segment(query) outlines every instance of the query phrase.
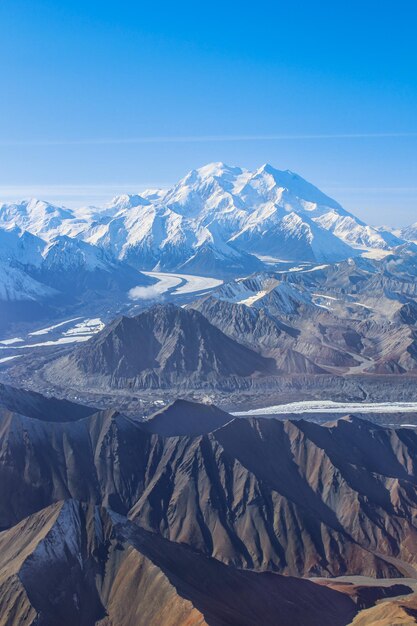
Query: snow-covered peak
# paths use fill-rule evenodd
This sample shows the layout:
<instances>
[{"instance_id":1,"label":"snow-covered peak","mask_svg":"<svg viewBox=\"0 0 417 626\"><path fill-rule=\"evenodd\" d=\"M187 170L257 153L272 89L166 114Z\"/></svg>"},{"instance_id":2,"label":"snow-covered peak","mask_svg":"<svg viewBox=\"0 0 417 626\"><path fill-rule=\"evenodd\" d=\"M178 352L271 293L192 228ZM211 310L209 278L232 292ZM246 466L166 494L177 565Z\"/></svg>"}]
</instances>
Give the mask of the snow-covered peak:
<instances>
[{"instance_id":1,"label":"snow-covered peak","mask_svg":"<svg viewBox=\"0 0 417 626\"><path fill-rule=\"evenodd\" d=\"M213 162L201 167L194 171L200 180L204 180L215 177L219 178L223 178L232 179L243 174L245 172L242 168L235 166L230 166L222 162Z\"/></svg>"},{"instance_id":2,"label":"snow-covered peak","mask_svg":"<svg viewBox=\"0 0 417 626\"><path fill-rule=\"evenodd\" d=\"M0 205L0 226L4 227L17 226L34 234L45 238L49 238L55 234L61 231L64 223L74 218L74 213L69 209L51 204L45 201L32 198L15 203L4 203Z\"/></svg>"},{"instance_id":3,"label":"snow-covered peak","mask_svg":"<svg viewBox=\"0 0 417 626\"><path fill-rule=\"evenodd\" d=\"M33 301L45 299L49 297L53 297L57 292L53 289L39 282L30 276L20 268L14 267L0 260L0 301Z\"/></svg>"},{"instance_id":4,"label":"snow-covered peak","mask_svg":"<svg viewBox=\"0 0 417 626\"><path fill-rule=\"evenodd\" d=\"M264 202L269 201L280 202L283 190L287 191L286 197L291 198L299 204L303 204L303 210L313 210L319 207L333 208L344 214L346 213L342 207L334 200L322 192L312 184L297 174L289 170L279 170L273 167L269 164L265 164L252 173L247 181L245 186L241 191L247 199L255 197L252 191L256 191L258 198L258 202Z\"/></svg>"},{"instance_id":5,"label":"snow-covered peak","mask_svg":"<svg viewBox=\"0 0 417 626\"><path fill-rule=\"evenodd\" d=\"M122 195L115 196L107 206L109 208L114 208L118 210L124 209L128 209L139 206L145 206L149 204L149 200L146 199L140 195L136 194L122 194Z\"/></svg>"},{"instance_id":6,"label":"snow-covered peak","mask_svg":"<svg viewBox=\"0 0 417 626\"><path fill-rule=\"evenodd\" d=\"M105 252L99 248L83 241L66 236L58 236L48 244L43 253L44 262L43 267L49 270L67 270L72 269L76 270L81 268L90 271L97 269L105 269L110 262Z\"/></svg>"},{"instance_id":7,"label":"snow-covered peak","mask_svg":"<svg viewBox=\"0 0 417 626\"><path fill-rule=\"evenodd\" d=\"M145 190L141 192L141 197L150 202L156 202L161 200L164 196L166 192L167 191L163 189L152 188L148 189L145 189Z\"/></svg>"},{"instance_id":8,"label":"snow-covered peak","mask_svg":"<svg viewBox=\"0 0 417 626\"><path fill-rule=\"evenodd\" d=\"M408 241L417 242L417 222L414 223L402 229L399 234L402 238ZM395 231L394 234L396 234Z\"/></svg>"},{"instance_id":9,"label":"snow-covered peak","mask_svg":"<svg viewBox=\"0 0 417 626\"><path fill-rule=\"evenodd\" d=\"M335 201L299 175L289 170L280 170L267 163L252 171L220 162L213 162L193 170L168 190L149 190L140 195L121 194L104 207L89 207L73 211L36 200L0 206L0 226L17 225L51 242L57 236L67 235L105 249L120 260L127 260L138 269L178 269L197 259L203 266L209 257L217 262L226 258L233 266L233 271L244 266L248 265L248 254L261 258L267 256L286 260L328 262L349 258L359 250L388 249L401 242L390 233L376 230L345 210ZM84 254L90 259L87 252L73 249L77 258ZM69 247L68 241L62 250L63 255Z\"/></svg>"},{"instance_id":10,"label":"snow-covered peak","mask_svg":"<svg viewBox=\"0 0 417 626\"><path fill-rule=\"evenodd\" d=\"M16 265L25 266L29 265L34 266L38 266L42 261L42 252L46 244L42 239L26 231L23 231L17 227L6 229L0 227L0 260Z\"/></svg>"},{"instance_id":11,"label":"snow-covered peak","mask_svg":"<svg viewBox=\"0 0 417 626\"><path fill-rule=\"evenodd\" d=\"M301 306L313 306L310 295L299 289L298 287L287 282L279 281L274 277L264 273L260 273L255 276L237 280L226 283L212 293L211 297L224 301L243 305L256 309L268 306L268 310L278 315L288 315L296 313Z\"/></svg>"}]
</instances>

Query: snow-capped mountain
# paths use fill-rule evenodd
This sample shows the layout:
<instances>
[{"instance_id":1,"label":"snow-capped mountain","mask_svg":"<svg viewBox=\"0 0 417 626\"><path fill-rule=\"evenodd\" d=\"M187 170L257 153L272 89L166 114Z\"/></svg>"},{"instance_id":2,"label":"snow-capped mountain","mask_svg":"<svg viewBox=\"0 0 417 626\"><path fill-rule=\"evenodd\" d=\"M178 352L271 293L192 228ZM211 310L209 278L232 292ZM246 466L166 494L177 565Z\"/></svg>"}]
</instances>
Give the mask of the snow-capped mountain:
<instances>
[{"instance_id":1,"label":"snow-capped mountain","mask_svg":"<svg viewBox=\"0 0 417 626\"><path fill-rule=\"evenodd\" d=\"M0 261L0 302L41 301L54 297L58 294L54 289L34 279L23 270Z\"/></svg>"},{"instance_id":2,"label":"snow-capped mountain","mask_svg":"<svg viewBox=\"0 0 417 626\"><path fill-rule=\"evenodd\" d=\"M80 240L103 249L110 255L139 269L189 272L197 274L212 274L237 275L262 269L264 258L301 261L332 262L360 254L362 250L372 248L387 249L402 242L394 234L369 226L345 210L335 201L295 173L276 169L268 164L252 171L219 163L213 163L192 171L168 190L149 190L140 195L120 195L105 206L71 210L35 200L0 206L0 227L18 226L48 241L63 235Z\"/></svg>"},{"instance_id":3,"label":"snow-capped mountain","mask_svg":"<svg viewBox=\"0 0 417 626\"><path fill-rule=\"evenodd\" d=\"M4 203L0 205L0 228L18 227L44 239L48 239L56 235L64 233L66 226L75 219L74 213L70 210L65 208L56 206L44 201L36 199L30 199L15 203L8 204Z\"/></svg>"},{"instance_id":4,"label":"snow-capped mountain","mask_svg":"<svg viewBox=\"0 0 417 626\"><path fill-rule=\"evenodd\" d=\"M63 235L56 237L46 244L42 254L43 261L39 269L32 271L32 275L46 284L69 294L80 295L88 291L97 293L101 292L110 294L121 293L127 293L131 289L138 286L144 286L152 284L153 280L142 274L126 263L116 259L103 249L86 242Z\"/></svg>"},{"instance_id":5,"label":"snow-capped mountain","mask_svg":"<svg viewBox=\"0 0 417 626\"><path fill-rule=\"evenodd\" d=\"M414 223L404 228L400 231L401 235L402 238L407 241L417 242L417 222Z\"/></svg>"},{"instance_id":6,"label":"snow-capped mountain","mask_svg":"<svg viewBox=\"0 0 417 626\"><path fill-rule=\"evenodd\" d=\"M39 266L42 262L42 253L45 246L45 241L26 231L22 231L20 228L16 227L7 230L0 228L0 260L12 265L25 266Z\"/></svg>"},{"instance_id":7,"label":"snow-capped mountain","mask_svg":"<svg viewBox=\"0 0 417 626\"><path fill-rule=\"evenodd\" d=\"M267 306L269 311L279 311L281 315L292 315L296 314L300 307L314 307L311 296L306 290L297 289L297 286L278 280L273 274L262 273L242 279L237 279L224 284L213 292L211 297L226 302L244 305L256 309L261 309Z\"/></svg>"},{"instance_id":8,"label":"snow-capped mountain","mask_svg":"<svg viewBox=\"0 0 417 626\"><path fill-rule=\"evenodd\" d=\"M15 227L8 229L0 228L0 329L4 332L10 323L21 322L35 322L39 319L49 319L73 310L80 312L89 307L93 308L105 303L108 310L115 309L129 301L128 293L134 287L151 285L155 280L144 275L125 262L115 259L103 249L78 239L62 235L55 236L48 241Z\"/></svg>"},{"instance_id":9,"label":"snow-capped mountain","mask_svg":"<svg viewBox=\"0 0 417 626\"><path fill-rule=\"evenodd\" d=\"M215 163L191 172L161 199L161 203L177 213L196 218L208 229L214 223L217 227L217 233L240 250L287 259L324 261L341 259L352 254L351 248L387 248L392 244L383 234L368 226L346 211L335 201L293 172L277 170L267 164L253 172L219 163Z\"/></svg>"},{"instance_id":10,"label":"snow-capped mountain","mask_svg":"<svg viewBox=\"0 0 417 626\"><path fill-rule=\"evenodd\" d=\"M401 242L391 234L378 231L347 212L336 202L299 176L289 171L280 171L267 164L253 172L219 163L214 163L192 171L166 192L150 192L140 196L122 196L114 200L111 206L119 209L112 218L97 222L80 236L95 244L106 247L120 258L124 258L138 267L156 266L161 269L180 269L185 267L192 272L204 272L207 266L207 255L211 260L209 266L216 267L216 261L226 271L232 267L233 271L255 269L256 263L254 256L319 262L339 260L359 253L361 249L374 248L386 249Z\"/></svg>"},{"instance_id":11,"label":"snow-capped mountain","mask_svg":"<svg viewBox=\"0 0 417 626\"><path fill-rule=\"evenodd\" d=\"M54 238L46 244L42 254L43 258L43 270L64 271L74 270L93 271L99 269L107 269L119 265L113 258L102 249L80 240L63 235Z\"/></svg>"}]
</instances>

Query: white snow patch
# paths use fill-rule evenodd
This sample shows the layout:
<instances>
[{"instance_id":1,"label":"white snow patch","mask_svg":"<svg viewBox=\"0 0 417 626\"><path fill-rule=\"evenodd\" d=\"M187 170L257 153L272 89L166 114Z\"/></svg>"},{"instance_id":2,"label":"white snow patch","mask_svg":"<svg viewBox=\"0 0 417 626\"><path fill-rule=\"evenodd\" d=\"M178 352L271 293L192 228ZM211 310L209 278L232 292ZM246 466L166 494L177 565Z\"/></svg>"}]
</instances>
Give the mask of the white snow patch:
<instances>
[{"instance_id":1,"label":"white snow patch","mask_svg":"<svg viewBox=\"0 0 417 626\"><path fill-rule=\"evenodd\" d=\"M29 336L39 336L47 334L51 331L55 329L70 323L77 320L81 319L81 317L77 317L72 319L64 321L49 327L43 328L33 332L29 333Z\"/></svg>"},{"instance_id":2,"label":"white snow patch","mask_svg":"<svg viewBox=\"0 0 417 626\"><path fill-rule=\"evenodd\" d=\"M14 359L18 358L23 355L15 355L6 357L0 359L0 364L3 363L7 362Z\"/></svg>"},{"instance_id":3,"label":"white snow patch","mask_svg":"<svg viewBox=\"0 0 417 626\"><path fill-rule=\"evenodd\" d=\"M18 343L20 343L24 341L22 338L10 338L12 339L8 339L2 340L1 339L0 344L5 346L12 345Z\"/></svg>"},{"instance_id":4,"label":"white snow patch","mask_svg":"<svg viewBox=\"0 0 417 626\"><path fill-rule=\"evenodd\" d=\"M92 335L85 335L81 336L76 336L62 337L55 340L51 340L40 343L31 344L20 347L25 348L41 347L57 345L74 343L79 342L84 342L91 338Z\"/></svg>"},{"instance_id":5,"label":"white snow patch","mask_svg":"<svg viewBox=\"0 0 417 626\"><path fill-rule=\"evenodd\" d=\"M309 272L317 271L329 267L329 264L324 264L322 265L318 265L311 268L306 269L305 267L296 267L292 268L289 270L287 271L298 271L306 273Z\"/></svg>"},{"instance_id":6,"label":"white snow patch","mask_svg":"<svg viewBox=\"0 0 417 626\"><path fill-rule=\"evenodd\" d=\"M88 335L88 339L90 337L104 328L104 324L100 318L88 318L77 324L63 333L65 337L72 336L77 336Z\"/></svg>"},{"instance_id":7,"label":"white snow patch","mask_svg":"<svg viewBox=\"0 0 417 626\"><path fill-rule=\"evenodd\" d=\"M0 346L0 350L11 349L17 350L51 346L65 344L87 341L89 339L96 333L104 328L104 324L100 318L87 318L67 330L63 332L62 336L56 339L37 343L29 343L22 345ZM74 318L74 320L68 320L65 322L52 326L47 329L43 329L30 334L37 336L47 334L50 330L81 318Z\"/></svg>"},{"instance_id":8,"label":"white snow patch","mask_svg":"<svg viewBox=\"0 0 417 626\"><path fill-rule=\"evenodd\" d=\"M240 304L242 304L250 307L251 306L257 301L264 297L268 292L264 290L265 291L260 291L249 297L236 302Z\"/></svg>"}]
</instances>

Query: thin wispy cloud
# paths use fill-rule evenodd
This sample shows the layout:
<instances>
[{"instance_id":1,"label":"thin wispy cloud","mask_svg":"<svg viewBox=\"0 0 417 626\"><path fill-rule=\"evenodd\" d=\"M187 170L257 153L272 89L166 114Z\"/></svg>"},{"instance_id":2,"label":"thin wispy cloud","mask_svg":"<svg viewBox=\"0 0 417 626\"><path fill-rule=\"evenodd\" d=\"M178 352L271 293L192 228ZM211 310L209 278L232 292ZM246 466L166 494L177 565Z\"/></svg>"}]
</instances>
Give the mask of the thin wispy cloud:
<instances>
[{"instance_id":1,"label":"thin wispy cloud","mask_svg":"<svg viewBox=\"0 0 417 626\"><path fill-rule=\"evenodd\" d=\"M0 140L0 147L20 147L65 146L110 145L132 145L137 144L182 143L234 142L257 141L304 140L382 139L387 138L417 138L417 132L382 132L378 133L346 133L320 134L276 134L254 135L221 135L191 136L151 136L120 138L100 138L33 140Z\"/></svg>"}]
</instances>

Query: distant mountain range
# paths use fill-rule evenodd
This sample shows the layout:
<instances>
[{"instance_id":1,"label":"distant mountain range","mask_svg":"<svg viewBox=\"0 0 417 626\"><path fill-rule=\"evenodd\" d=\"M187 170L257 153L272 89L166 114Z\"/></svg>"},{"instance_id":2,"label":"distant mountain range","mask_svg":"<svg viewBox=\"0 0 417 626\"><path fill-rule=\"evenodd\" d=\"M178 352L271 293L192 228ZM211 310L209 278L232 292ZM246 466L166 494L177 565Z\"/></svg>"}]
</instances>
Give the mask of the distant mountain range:
<instances>
[{"instance_id":1,"label":"distant mountain range","mask_svg":"<svg viewBox=\"0 0 417 626\"><path fill-rule=\"evenodd\" d=\"M146 191L139 195L120 195L103 207L65 208L34 199L0 205L0 305L4 311L4 321L57 317L66 309L97 298L122 304L129 300L128 291L134 287L151 285L154 280L141 274L139 270L175 272L228 279L266 270L283 261L298 263L331 263L357 256L363 253L383 254L407 240L417 238L415 225L401 231L371 227L345 210L334 200L293 172L278 170L267 164L253 171L218 163L213 163L190 172L171 189Z\"/></svg>"},{"instance_id":2,"label":"distant mountain range","mask_svg":"<svg viewBox=\"0 0 417 626\"><path fill-rule=\"evenodd\" d=\"M280 375L293 374L398 374L417 371L417 246L405 243L380 260L365 259L361 257L310 268L257 274L227 283L191 304L210 321L230 337L268 357L274 358Z\"/></svg>"},{"instance_id":3,"label":"distant mountain range","mask_svg":"<svg viewBox=\"0 0 417 626\"><path fill-rule=\"evenodd\" d=\"M35 200L0 205L0 227L6 229L17 227L48 241L65 236L102 248L114 259L127 262L137 269L155 269L203 274L236 274L259 270L264 259L282 259L300 261L331 262L347 258L367 249L388 249L401 243L401 236L414 238L413 228L405 229L398 237L387 230L372 228L345 210L335 201L293 172L278 170L267 164L252 172L238 167L230 167L221 163L213 163L192 171L170 189L145 192L141 195L124 195L117 197L106 207L90 207L72 210Z\"/></svg>"},{"instance_id":4,"label":"distant mountain range","mask_svg":"<svg viewBox=\"0 0 417 626\"><path fill-rule=\"evenodd\" d=\"M82 390L150 389L154 388L189 391L195 389L231 391L258 388L274 388L283 377L312 376L338 377L417 374L417 245L405 243L380 260L357 257L331 264L257 273L227 282L182 307L171 304L155 305L132 317L119 317L85 343L44 365L41 376L49 383Z\"/></svg>"}]
</instances>

